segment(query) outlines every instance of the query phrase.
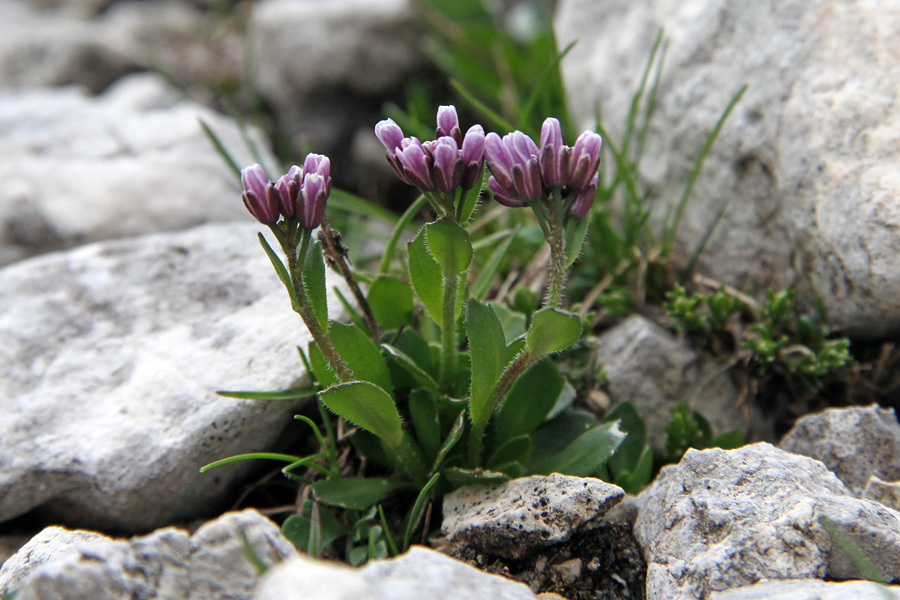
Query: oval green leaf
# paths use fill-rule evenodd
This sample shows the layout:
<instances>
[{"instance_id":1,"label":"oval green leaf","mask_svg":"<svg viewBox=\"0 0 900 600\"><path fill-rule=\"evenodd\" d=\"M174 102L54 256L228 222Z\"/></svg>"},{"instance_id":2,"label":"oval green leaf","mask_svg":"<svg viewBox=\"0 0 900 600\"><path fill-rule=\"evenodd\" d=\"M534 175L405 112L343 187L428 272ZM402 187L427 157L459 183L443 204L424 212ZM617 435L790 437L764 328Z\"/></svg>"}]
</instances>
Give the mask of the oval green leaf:
<instances>
[{"instance_id":1,"label":"oval green leaf","mask_svg":"<svg viewBox=\"0 0 900 600\"><path fill-rule=\"evenodd\" d=\"M427 224L425 228L427 245L433 257L441 267L444 277L454 277L466 271L472 263L474 253L468 232L455 222L447 220L440 220Z\"/></svg>"},{"instance_id":2,"label":"oval green leaf","mask_svg":"<svg viewBox=\"0 0 900 600\"><path fill-rule=\"evenodd\" d=\"M398 479L376 478L356 478L344 477L340 479L326 479L318 481L311 486L317 500L323 503L352 510L364 510L376 504L391 492L409 485L406 481Z\"/></svg>"},{"instance_id":3,"label":"oval green leaf","mask_svg":"<svg viewBox=\"0 0 900 600\"><path fill-rule=\"evenodd\" d=\"M551 360L543 359L534 364L516 380L499 409L495 425L495 447L521 435L530 434L543 423L552 410L564 387L565 380Z\"/></svg>"},{"instance_id":4,"label":"oval green leaf","mask_svg":"<svg viewBox=\"0 0 900 600\"><path fill-rule=\"evenodd\" d=\"M626 435L618 429L618 422L599 425L592 428L578 437L562 451L544 460L535 463L529 470L531 474L546 475L555 472L568 475L584 477L593 475L614 453Z\"/></svg>"},{"instance_id":5,"label":"oval green leaf","mask_svg":"<svg viewBox=\"0 0 900 600\"><path fill-rule=\"evenodd\" d=\"M390 395L377 385L368 382L359 381L337 385L319 393L320 400L334 413L381 438L388 446L397 447L402 441L402 423L394 401Z\"/></svg>"},{"instance_id":6,"label":"oval green leaf","mask_svg":"<svg viewBox=\"0 0 900 600\"><path fill-rule=\"evenodd\" d=\"M390 395L393 391L393 387L388 368L378 348L367 334L356 326L335 322L331 326L329 334L337 351L358 380L370 382L380 387Z\"/></svg>"},{"instance_id":7,"label":"oval green leaf","mask_svg":"<svg viewBox=\"0 0 900 600\"><path fill-rule=\"evenodd\" d=\"M490 402L491 394L506 364L506 341L503 329L498 318L491 307L471 297L466 305L466 326L469 343L471 362L470 412L474 423L484 423L490 418Z\"/></svg>"},{"instance_id":8,"label":"oval green leaf","mask_svg":"<svg viewBox=\"0 0 900 600\"><path fill-rule=\"evenodd\" d=\"M580 317L576 314L550 307L546 307L534 313L531 325L526 335L526 346L533 356L539 357L551 353L560 351L576 343L581 338L582 326Z\"/></svg>"},{"instance_id":9,"label":"oval green leaf","mask_svg":"<svg viewBox=\"0 0 900 600\"><path fill-rule=\"evenodd\" d=\"M325 267L320 242L311 243L304 261L302 273L302 283L306 296L316 320L322 330L328 330L327 288L326 287Z\"/></svg>"},{"instance_id":10,"label":"oval green leaf","mask_svg":"<svg viewBox=\"0 0 900 600\"><path fill-rule=\"evenodd\" d=\"M410 324L413 312L413 299L409 284L397 278L388 276L380 276L370 286L367 297L372 312L382 329L386 331L398 329L400 326Z\"/></svg>"},{"instance_id":11,"label":"oval green leaf","mask_svg":"<svg viewBox=\"0 0 900 600\"><path fill-rule=\"evenodd\" d=\"M441 267L427 248L425 240L426 235L424 227L419 233L408 245L408 265L411 284L416 294L430 316L441 328L443 321L443 277Z\"/></svg>"}]
</instances>

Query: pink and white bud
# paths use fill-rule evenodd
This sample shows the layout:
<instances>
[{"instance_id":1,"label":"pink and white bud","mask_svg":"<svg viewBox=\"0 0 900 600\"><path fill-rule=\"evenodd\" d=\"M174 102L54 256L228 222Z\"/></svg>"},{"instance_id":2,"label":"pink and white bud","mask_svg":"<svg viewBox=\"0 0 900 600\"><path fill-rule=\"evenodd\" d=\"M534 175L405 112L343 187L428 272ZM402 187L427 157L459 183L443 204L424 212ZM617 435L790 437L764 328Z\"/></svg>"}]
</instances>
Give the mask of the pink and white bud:
<instances>
[{"instance_id":1,"label":"pink and white bud","mask_svg":"<svg viewBox=\"0 0 900 600\"><path fill-rule=\"evenodd\" d=\"M588 215L593 204L596 198L599 181L599 174L595 172L594 176L587 186L578 192L576 198L572 204L570 209L572 214L579 219L584 219Z\"/></svg>"},{"instance_id":2,"label":"pink and white bud","mask_svg":"<svg viewBox=\"0 0 900 600\"><path fill-rule=\"evenodd\" d=\"M447 136L452 138L456 142L457 146L461 145L463 141L456 108L452 105L438 107L437 118L436 139L442 137Z\"/></svg>"},{"instance_id":3,"label":"pink and white bud","mask_svg":"<svg viewBox=\"0 0 900 600\"><path fill-rule=\"evenodd\" d=\"M244 189L242 199L247 209L260 223L268 225L273 224L278 221L280 215L278 198L268 177L263 167L257 163L242 170L241 175L242 184Z\"/></svg>"},{"instance_id":4,"label":"pink and white bud","mask_svg":"<svg viewBox=\"0 0 900 600\"><path fill-rule=\"evenodd\" d=\"M463 141L461 153L464 167L460 185L464 190L472 189L481 176L484 163L485 134L481 125L473 125L467 132Z\"/></svg>"},{"instance_id":5,"label":"pink and white bud","mask_svg":"<svg viewBox=\"0 0 900 600\"><path fill-rule=\"evenodd\" d=\"M300 167L296 165L292 165L286 174L278 178L274 185L274 190L277 196L281 212L285 217L290 218L295 217L295 207L297 196L299 192L299 187L302 176L302 171Z\"/></svg>"},{"instance_id":6,"label":"pink and white bud","mask_svg":"<svg viewBox=\"0 0 900 600\"><path fill-rule=\"evenodd\" d=\"M327 199L330 192L330 178L327 179L317 173L304 174L297 201L296 216L301 227L305 229L313 229L319 226L323 217Z\"/></svg>"},{"instance_id":7,"label":"pink and white bud","mask_svg":"<svg viewBox=\"0 0 900 600\"><path fill-rule=\"evenodd\" d=\"M442 136L432 142L427 142L423 145L431 155L433 163L432 170L432 178L437 188L446 193L453 191L460 185L464 167L460 151L454 139L449 136Z\"/></svg>"},{"instance_id":8,"label":"pink and white bud","mask_svg":"<svg viewBox=\"0 0 900 600\"><path fill-rule=\"evenodd\" d=\"M589 131L585 131L577 138L570 160L567 187L572 192L577 192L586 188L597 173L600 160L600 152L602 145L602 139L599 134Z\"/></svg>"},{"instance_id":9,"label":"pink and white bud","mask_svg":"<svg viewBox=\"0 0 900 600\"><path fill-rule=\"evenodd\" d=\"M376 136L385 147L389 154L393 154L400 147L404 137L402 130L392 119L385 119L376 124L375 129Z\"/></svg>"}]
</instances>

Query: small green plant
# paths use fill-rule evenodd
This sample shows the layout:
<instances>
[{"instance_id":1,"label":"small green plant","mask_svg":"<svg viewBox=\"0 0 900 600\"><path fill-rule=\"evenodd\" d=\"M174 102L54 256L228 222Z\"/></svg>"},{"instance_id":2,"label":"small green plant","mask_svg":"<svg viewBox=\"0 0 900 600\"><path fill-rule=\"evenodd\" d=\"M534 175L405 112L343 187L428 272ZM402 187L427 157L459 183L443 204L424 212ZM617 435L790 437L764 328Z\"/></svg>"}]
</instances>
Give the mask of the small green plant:
<instances>
[{"instance_id":1,"label":"small green plant","mask_svg":"<svg viewBox=\"0 0 900 600\"><path fill-rule=\"evenodd\" d=\"M671 327L679 332L708 336L721 334L725 332L729 323L745 306L744 302L726 291L725 287L721 286L714 292L707 294L696 292L688 294L684 287L676 283L671 290L666 293L666 300L663 306L672 322Z\"/></svg>"},{"instance_id":2,"label":"small green plant","mask_svg":"<svg viewBox=\"0 0 900 600\"><path fill-rule=\"evenodd\" d=\"M750 352L761 373L765 374L771 369L776 368L798 377L810 389L818 389L829 379L841 377L843 369L856 364L849 350L850 342L846 337L829 339L830 331L824 317L824 311L819 305L817 316L797 314L794 291L791 287L779 291L767 290L766 301L761 308L759 321L748 328L748 332L741 345Z\"/></svg>"},{"instance_id":3,"label":"small green plant","mask_svg":"<svg viewBox=\"0 0 900 600\"><path fill-rule=\"evenodd\" d=\"M366 276L371 283L364 294L354 273L342 263L343 255L324 214L331 187L330 160L314 153L273 182L260 164L242 170L243 203L280 246L281 257L262 233L257 237L313 340L300 354L315 383L321 421L298 416L314 433L320 449L310 455L248 454L211 463L204 470L239 460L263 458L285 461L284 474L306 485L311 495L300 513L285 522L285 534L313 556L343 539L343 558L352 564L406 550L423 524L426 509L448 491L465 484L500 481L525 474L595 475L625 438L614 423L600 423L592 415L566 408L574 396L551 357L581 343L583 318L564 309L566 275L580 251L596 190L600 137L585 131L572 147L564 145L560 123L551 117L543 124L540 147L521 131L500 136L473 125L463 136L453 106L438 109L436 138L426 143L408 136L389 118L374 128L398 176L423 194L399 221L377 272ZM496 269L494 256L508 247L501 243L484 264L476 265L476 251L469 231L478 198L486 187L501 206L531 208L549 245L546 293L541 302L520 292L515 306L485 302L471 294ZM350 324L329 320L325 277L326 259L342 274L357 301ZM427 202L438 218L424 225L400 253L399 240L409 216ZM380 467L369 473L339 459L348 442L357 455ZM384 513L385 503L401 506L402 520ZM297 392L252 393L250 397L283 397ZM337 435L347 425L356 427L351 435ZM470 285L470 272L479 273Z\"/></svg>"}]
</instances>

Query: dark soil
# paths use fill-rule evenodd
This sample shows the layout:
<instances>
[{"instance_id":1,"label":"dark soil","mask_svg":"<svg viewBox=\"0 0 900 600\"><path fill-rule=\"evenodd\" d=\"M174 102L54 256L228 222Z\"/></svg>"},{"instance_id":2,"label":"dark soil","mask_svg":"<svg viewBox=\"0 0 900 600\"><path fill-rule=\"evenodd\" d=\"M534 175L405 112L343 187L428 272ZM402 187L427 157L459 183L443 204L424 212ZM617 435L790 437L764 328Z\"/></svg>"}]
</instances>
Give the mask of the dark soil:
<instances>
[{"instance_id":1,"label":"dark soil","mask_svg":"<svg viewBox=\"0 0 900 600\"><path fill-rule=\"evenodd\" d=\"M646 566L629 525L613 524L601 521L595 528L578 532L567 542L556 544L520 560L511 560L489 555L474 547L458 546L445 550L452 556L469 563L485 571L525 583L536 593L552 592L571 600L644 600Z\"/></svg>"}]
</instances>

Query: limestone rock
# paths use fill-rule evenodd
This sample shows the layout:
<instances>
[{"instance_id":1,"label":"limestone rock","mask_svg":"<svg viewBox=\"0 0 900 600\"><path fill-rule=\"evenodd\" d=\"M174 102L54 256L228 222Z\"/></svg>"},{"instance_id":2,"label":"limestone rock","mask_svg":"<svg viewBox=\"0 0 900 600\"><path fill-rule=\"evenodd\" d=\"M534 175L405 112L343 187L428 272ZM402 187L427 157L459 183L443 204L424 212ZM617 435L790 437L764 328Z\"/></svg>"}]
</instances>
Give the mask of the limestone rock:
<instances>
[{"instance_id":1,"label":"limestone rock","mask_svg":"<svg viewBox=\"0 0 900 600\"><path fill-rule=\"evenodd\" d=\"M46 528L30 539L19 545L18 549L12 553L12 558L4 557L3 563L0 569L0 594L4 591L17 588L30 573L45 564L58 557L78 544L111 539L103 535L95 532L83 530L70 530L56 526Z\"/></svg>"},{"instance_id":2,"label":"limestone rock","mask_svg":"<svg viewBox=\"0 0 900 600\"><path fill-rule=\"evenodd\" d=\"M767 580L751 585L719 592L714 592L709 596L709 600L843 600L851 598L855 600L894 600L900 596L900 586L885 587L868 581L827 582L816 579L803 579L801 580Z\"/></svg>"},{"instance_id":3,"label":"limestone rock","mask_svg":"<svg viewBox=\"0 0 900 600\"><path fill-rule=\"evenodd\" d=\"M884 481L900 481L900 427L893 409L882 409L874 404L867 407L834 408L800 418L779 445L781 449L821 461L855 494L861 495L872 475Z\"/></svg>"},{"instance_id":4,"label":"limestone rock","mask_svg":"<svg viewBox=\"0 0 900 600\"><path fill-rule=\"evenodd\" d=\"M433 550L415 545L407 553L393 559L373 561L357 571L344 566L299 556L283 562L266 573L257 588L252 600L303 600L314 597L318 600L418 600L424 598L431 600L456 600L463 597L469 600L535 600L536 596L523 584L498 576L488 574Z\"/></svg>"},{"instance_id":5,"label":"limestone rock","mask_svg":"<svg viewBox=\"0 0 900 600\"><path fill-rule=\"evenodd\" d=\"M874 502L856 499L821 462L782 451L762 442L735 450L689 450L679 464L664 468L655 482L642 494L643 504L634 529L648 565L647 598L704 598L711 592L752 584L761 579L858 578L861 574L827 529L832 528L854 543L888 579L900 576L900 514Z\"/></svg>"},{"instance_id":6,"label":"limestone rock","mask_svg":"<svg viewBox=\"0 0 900 600\"><path fill-rule=\"evenodd\" d=\"M257 242L258 224L207 225L187 231L93 244L69 251L30 259L0 269L0 428L0 523L40 507L45 518L76 525L138 531L205 514L228 501L228 490L250 468L248 463L229 465L201 475L198 467L217 459L252 451L270 450L289 422L297 403L238 400L216 396L215 390L280 390L303 384L306 376L294 348L310 339L299 317L291 311L287 294ZM341 318L339 303L332 297L333 318Z\"/></svg>"},{"instance_id":7,"label":"limestone rock","mask_svg":"<svg viewBox=\"0 0 900 600\"><path fill-rule=\"evenodd\" d=\"M597 479L566 476L555 473L548 476L533 476L512 480L496 487L472 486L461 488L445 496L443 503L444 518L442 532L450 542L476 547L494 555L509 558L519 558L543 547L566 540L580 528L599 518L624 497L624 491L620 488Z\"/></svg>"},{"instance_id":8,"label":"limestone rock","mask_svg":"<svg viewBox=\"0 0 900 600\"><path fill-rule=\"evenodd\" d=\"M201 527L191 536L184 530L170 527L158 530L148 535L127 540L100 539L91 541L72 541L66 551L43 564L32 566L17 577L7 579L5 589L18 591L17 598L24 600L50 599L81 600L116 600L123 597L152 598L163 600L198 600L208 598L250 599L260 574L247 558L244 547L244 537L265 564L274 564L296 554L296 550L280 533L276 525L255 511L246 511L227 514ZM18 553L10 562L20 563Z\"/></svg>"},{"instance_id":9,"label":"limestone rock","mask_svg":"<svg viewBox=\"0 0 900 600\"><path fill-rule=\"evenodd\" d=\"M884 482L876 476L871 475L861 495L863 499L871 500L882 504L894 510L900 511L900 481Z\"/></svg>"},{"instance_id":10,"label":"limestone rock","mask_svg":"<svg viewBox=\"0 0 900 600\"><path fill-rule=\"evenodd\" d=\"M761 292L768 285L796 284L823 298L831 323L856 335L881 336L900 330L900 273L895 264L900 251L897 162L900 156L900 108L892 91L900 88L900 35L900 5L888 1L835 3L828 0L764 0L750 3L725 0L615 0L600 3L589 0L563 0L559 4L556 25L559 47L580 40L562 64L573 113L590 127L598 105L611 138L619 144L630 104L658 31L664 29L668 48L642 164L646 184L656 191L651 200L657 224L677 200L706 137L731 98L745 82L750 86L726 124L707 159L677 234L684 254L691 253L724 209L724 215L700 260L700 270L742 289L749 285Z\"/></svg>"},{"instance_id":11,"label":"limestone rock","mask_svg":"<svg viewBox=\"0 0 900 600\"><path fill-rule=\"evenodd\" d=\"M100 97L91 98L74 88L0 92L0 169L5 184L0 192L0 264L6 264L31 254L97 240L187 228L207 222L252 220L240 200L240 184L202 132L197 118L207 121L242 165L253 162L233 122L191 102L172 102L172 94L158 75L143 75L122 82ZM258 134L254 134L261 148L265 146Z\"/></svg>"},{"instance_id":12,"label":"limestone rock","mask_svg":"<svg viewBox=\"0 0 900 600\"><path fill-rule=\"evenodd\" d=\"M651 445L661 448L665 437L665 425L671 417L672 410L678 402L685 401L709 421L716 435L735 429L747 429L748 418L737 406L738 390L727 374L710 361L697 354L686 341L682 340L641 315L633 315L600 336L598 357L609 379L609 396L613 406L622 402L631 402L645 421Z\"/></svg>"}]
</instances>

